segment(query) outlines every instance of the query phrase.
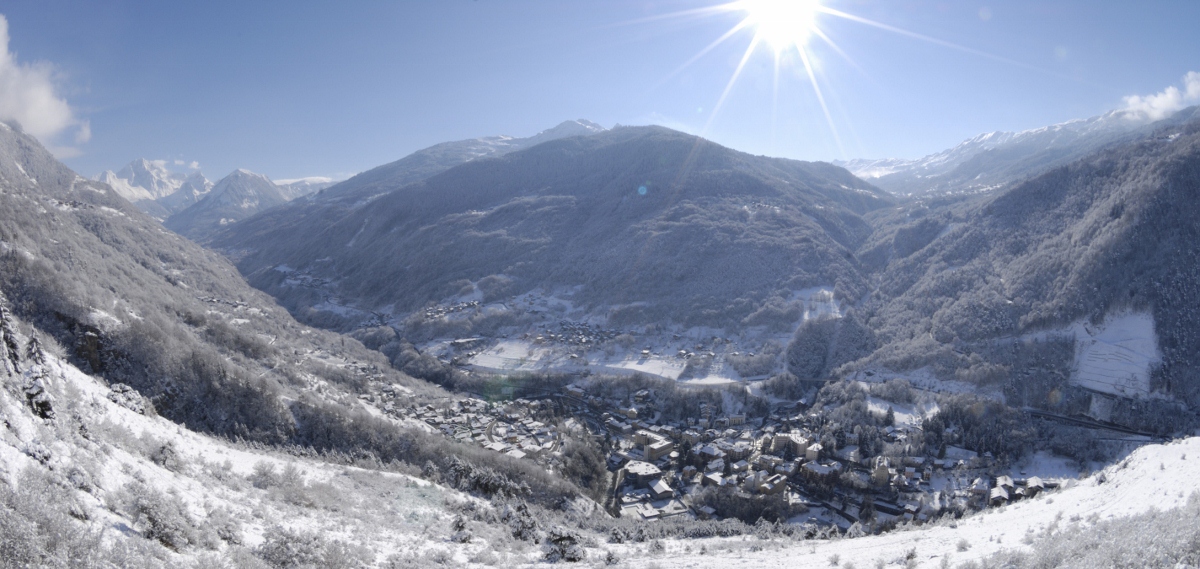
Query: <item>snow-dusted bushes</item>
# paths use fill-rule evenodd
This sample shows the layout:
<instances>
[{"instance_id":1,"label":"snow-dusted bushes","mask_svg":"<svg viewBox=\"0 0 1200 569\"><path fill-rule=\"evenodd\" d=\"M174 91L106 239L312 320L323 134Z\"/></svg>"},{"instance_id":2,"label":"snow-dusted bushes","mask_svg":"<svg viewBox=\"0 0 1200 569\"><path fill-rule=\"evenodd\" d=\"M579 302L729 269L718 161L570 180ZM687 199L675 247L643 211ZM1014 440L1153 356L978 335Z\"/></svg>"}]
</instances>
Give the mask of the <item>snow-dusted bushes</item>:
<instances>
[{"instance_id":1,"label":"snow-dusted bushes","mask_svg":"<svg viewBox=\"0 0 1200 569\"><path fill-rule=\"evenodd\" d=\"M129 496L131 513L142 528L142 533L146 538L154 540L175 551L181 551L192 545L200 544L200 537L195 524L185 505L177 496L160 492L144 484L135 482L126 486L125 490Z\"/></svg>"},{"instance_id":2,"label":"snow-dusted bushes","mask_svg":"<svg viewBox=\"0 0 1200 569\"><path fill-rule=\"evenodd\" d=\"M28 468L20 474L17 487L12 489L0 481L0 568L57 567L98 567L104 562L106 550L102 546L99 535L71 516L71 511L80 511L69 489L55 480L50 475Z\"/></svg>"},{"instance_id":3,"label":"snow-dusted bushes","mask_svg":"<svg viewBox=\"0 0 1200 569\"><path fill-rule=\"evenodd\" d=\"M980 562L971 562L961 565L959 569L972 569L1082 567L1191 567L1200 566L1200 524L1195 523L1200 516L1200 493L1193 493L1184 507L1163 512L1154 510L1139 515L1084 524L1074 523L1063 529L1058 529L1056 524L1047 532L1034 540L1029 550L1016 551L1010 550L1001 551Z\"/></svg>"}]
</instances>

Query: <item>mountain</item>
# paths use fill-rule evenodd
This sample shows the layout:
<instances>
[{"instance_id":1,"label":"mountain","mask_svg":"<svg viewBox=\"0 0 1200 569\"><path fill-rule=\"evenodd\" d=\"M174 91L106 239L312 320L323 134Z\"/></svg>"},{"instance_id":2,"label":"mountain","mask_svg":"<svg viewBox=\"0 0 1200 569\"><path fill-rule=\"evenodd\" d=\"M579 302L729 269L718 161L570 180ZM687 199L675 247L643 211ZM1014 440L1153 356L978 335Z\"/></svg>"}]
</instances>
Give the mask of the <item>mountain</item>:
<instances>
[{"instance_id":1,"label":"mountain","mask_svg":"<svg viewBox=\"0 0 1200 569\"><path fill-rule=\"evenodd\" d=\"M165 161L152 161L144 159L137 159L118 172L106 171L96 177L96 180L106 183L120 195L151 215L161 220L192 205L211 189L212 185L199 171L188 174L173 172L167 168Z\"/></svg>"},{"instance_id":2,"label":"mountain","mask_svg":"<svg viewBox=\"0 0 1200 569\"><path fill-rule=\"evenodd\" d=\"M276 180L275 183L280 189L284 196L290 201L319 191L329 187L337 183L337 180L327 177L307 177L298 179Z\"/></svg>"},{"instance_id":3,"label":"mountain","mask_svg":"<svg viewBox=\"0 0 1200 569\"><path fill-rule=\"evenodd\" d=\"M204 240L220 227L249 217L257 213L285 203L289 200L288 194L265 176L239 168L221 180L199 201L165 220L164 225L176 232L197 241Z\"/></svg>"},{"instance_id":4,"label":"mountain","mask_svg":"<svg viewBox=\"0 0 1200 569\"><path fill-rule=\"evenodd\" d=\"M361 173L315 196L317 201L335 204L353 204L444 171L450 168L479 158L500 156L510 152L534 146L543 142L574 136L585 136L605 131L601 126L586 120L580 119L562 123L530 137L493 136L442 143L415 152L398 160Z\"/></svg>"},{"instance_id":5,"label":"mountain","mask_svg":"<svg viewBox=\"0 0 1200 569\"><path fill-rule=\"evenodd\" d=\"M1156 125L1151 131L987 195L910 202L872 219L877 231L856 254L866 266L875 267L877 288L859 309L880 342L875 354L844 370L915 370L1004 391L1010 404L1029 405L1141 426L1149 430L1169 430L1169 422L1194 420L1179 416L1178 402L1200 409L1200 314L1193 308L1200 304L1200 208L1195 197L1200 188L1200 120L1194 107Z\"/></svg>"},{"instance_id":6,"label":"mountain","mask_svg":"<svg viewBox=\"0 0 1200 569\"><path fill-rule=\"evenodd\" d=\"M917 196L953 193L957 194L987 191L1080 158L1108 145L1134 139L1157 127L1139 114L1118 110L1095 117L1019 132L990 132L967 140L952 148L916 160L894 159L858 159L835 163L845 167L856 175L894 194Z\"/></svg>"},{"instance_id":7,"label":"mountain","mask_svg":"<svg viewBox=\"0 0 1200 569\"><path fill-rule=\"evenodd\" d=\"M662 127L624 127L608 131L553 140L496 157L475 159L407 186L411 170L401 170L394 182L382 175L395 164L361 174L313 198L234 224L213 238L213 246L235 253L240 270L257 286L276 295L299 314L328 309L327 297L360 311L380 311L399 317L426 304L457 296L463 288L480 287L485 298L507 298L533 290L570 289L573 304L608 321L645 324L660 321L717 326L741 321L765 308L762 318L791 299L792 291L827 285L842 299L856 298L868 289L851 254L872 232L862 215L892 203L884 193L832 165L752 156ZM300 280L329 283L319 293L294 283ZM375 195L353 203L343 197Z\"/></svg>"}]
</instances>

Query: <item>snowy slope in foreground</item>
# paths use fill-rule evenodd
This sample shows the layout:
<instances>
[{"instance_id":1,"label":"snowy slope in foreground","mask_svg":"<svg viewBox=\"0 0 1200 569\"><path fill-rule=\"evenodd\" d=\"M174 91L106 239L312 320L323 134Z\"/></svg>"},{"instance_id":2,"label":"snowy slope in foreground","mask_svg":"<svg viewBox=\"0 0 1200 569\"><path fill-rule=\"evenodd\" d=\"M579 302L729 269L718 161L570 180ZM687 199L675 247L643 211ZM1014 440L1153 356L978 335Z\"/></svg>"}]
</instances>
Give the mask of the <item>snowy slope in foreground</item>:
<instances>
[{"instance_id":1,"label":"snowy slope in foreground","mask_svg":"<svg viewBox=\"0 0 1200 569\"><path fill-rule=\"evenodd\" d=\"M739 538L728 540L707 540L707 554L698 555L699 542L675 541L656 563L662 567L716 568L736 565L748 567L830 567L832 556L837 555L842 566L876 567L878 561L903 566L906 554L915 548L917 567L938 567L947 555L952 567L973 560L980 560L1002 550L1029 550L1027 536L1041 536L1052 526L1063 528L1075 522L1083 525L1145 513L1152 509L1169 510L1185 505L1190 495L1200 489L1200 436L1164 444L1143 446L1121 462L1061 490L945 524L932 524L923 528L854 539L790 543L781 548L759 543L760 551L754 551L754 545ZM959 541L965 541L966 551L959 551Z\"/></svg>"}]
</instances>

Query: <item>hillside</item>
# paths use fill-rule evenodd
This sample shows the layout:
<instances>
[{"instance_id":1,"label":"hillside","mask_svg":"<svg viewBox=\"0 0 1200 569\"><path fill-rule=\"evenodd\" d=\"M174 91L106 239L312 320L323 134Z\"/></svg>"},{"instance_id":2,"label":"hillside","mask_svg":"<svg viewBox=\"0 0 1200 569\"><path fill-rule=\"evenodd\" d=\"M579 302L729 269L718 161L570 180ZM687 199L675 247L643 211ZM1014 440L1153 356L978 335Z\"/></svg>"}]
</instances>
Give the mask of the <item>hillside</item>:
<instances>
[{"instance_id":1,"label":"hillside","mask_svg":"<svg viewBox=\"0 0 1200 569\"><path fill-rule=\"evenodd\" d=\"M398 317L426 304L461 295L460 289L477 287L488 301L535 290L573 289L570 301L588 313L611 321L642 324L669 319L680 323L717 325L740 321L773 301L783 304L793 291L827 285L842 299L858 297L867 289L851 254L871 232L861 216L890 202L882 193L833 166L745 155L691 136L657 127L639 127L553 141L497 158L474 160L428 179L381 194L370 201L337 211L305 203L233 226L212 240L215 247L234 253L241 271L257 286L276 295L297 314L310 314L331 298L360 311L380 311ZM290 284L298 280L325 283L320 290ZM325 193L348 186L353 179Z\"/></svg>"},{"instance_id":2,"label":"hillside","mask_svg":"<svg viewBox=\"0 0 1200 569\"><path fill-rule=\"evenodd\" d=\"M486 468L495 481L524 480L537 486L523 497L534 503L553 503L580 490L535 464L451 441L425 423L388 411L454 403L454 395L392 369L385 358L350 338L300 325L266 296L248 286L225 259L166 229L101 183L83 179L58 162L32 138L7 126L0 128L0 304L11 303L11 313L27 326L25 338L39 336L46 345L58 344L62 359L109 384L126 384L162 416L189 430L263 445L301 447L312 453L341 453L381 462L421 466ZM389 393L390 407L358 397L369 390Z\"/></svg>"},{"instance_id":3,"label":"hillside","mask_svg":"<svg viewBox=\"0 0 1200 569\"><path fill-rule=\"evenodd\" d=\"M927 370L938 376L1005 388L1011 403L1045 406L1104 419L1129 421L1138 404L1097 404L1107 398L1134 399L1167 395L1196 408L1200 403L1200 377L1196 376L1200 321L1194 307L1200 299L1199 213L1194 196L1200 181L1200 119L1163 125L1140 139L1107 149L1015 185L1006 191L982 197L911 202L874 220L880 228L858 257L880 267L875 293L861 307L882 348L852 369ZM1170 428L1156 403L1143 405L1144 424ZM1087 388L1075 398L1063 391L1068 384Z\"/></svg>"}]
</instances>

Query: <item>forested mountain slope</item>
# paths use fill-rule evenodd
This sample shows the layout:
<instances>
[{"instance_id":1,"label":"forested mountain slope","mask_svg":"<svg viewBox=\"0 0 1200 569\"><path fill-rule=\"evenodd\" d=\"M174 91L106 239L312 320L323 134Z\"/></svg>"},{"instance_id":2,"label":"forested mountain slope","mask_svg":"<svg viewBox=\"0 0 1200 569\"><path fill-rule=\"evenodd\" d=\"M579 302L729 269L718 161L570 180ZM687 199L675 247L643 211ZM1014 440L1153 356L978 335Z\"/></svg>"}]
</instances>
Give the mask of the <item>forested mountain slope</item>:
<instances>
[{"instance_id":1,"label":"forested mountain slope","mask_svg":"<svg viewBox=\"0 0 1200 569\"><path fill-rule=\"evenodd\" d=\"M891 202L885 194L832 165L752 156L661 127L627 127L588 136L556 140L497 158L476 160L337 212L305 204L239 223L214 239L214 247L231 252L252 283L284 300L294 312L304 313L332 295L360 309L405 312L456 294L464 283L489 282L497 299L536 288L578 287L572 296L577 303L620 321L650 322L667 318L677 322L720 324L738 322L778 295L813 286L835 286L840 298L855 298L868 290L852 254L872 231L861 216ZM290 284L294 272L329 284L319 291Z\"/></svg>"},{"instance_id":2,"label":"forested mountain slope","mask_svg":"<svg viewBox=\"0 0 1200 569\"><path fill-rule=\"evenodd\" d=\"M892 369L913 369L930 364L940 375L987 383L1022 384L1047 374L1042 396L1056 388L1054 376L1077 375L1081 366L1083 336L1098 338L1109 320L1149 314L1159 354L1145 354L1151 367L1145 393L1169 394L1194 406L1200 405L1200 311L1200 206L1200 120L1163 125L1139 140L1110 148L1021 183L1000 194L975 199L911 202L876 220L881 227L859 256L879 268L876 290L862 308L882 348L866 361ZM1044 365L1017 365L1019 346L1040 338ZM1065 351L1053 348L1055 338L1068 342ZM1120 370L1119 360L1106 365Z\"/></svg>"}]
</instances>

